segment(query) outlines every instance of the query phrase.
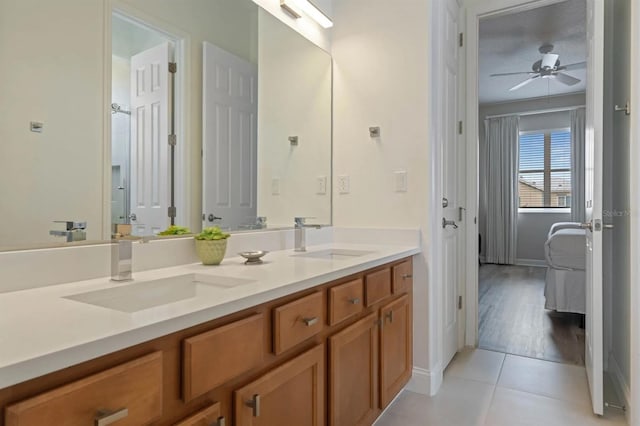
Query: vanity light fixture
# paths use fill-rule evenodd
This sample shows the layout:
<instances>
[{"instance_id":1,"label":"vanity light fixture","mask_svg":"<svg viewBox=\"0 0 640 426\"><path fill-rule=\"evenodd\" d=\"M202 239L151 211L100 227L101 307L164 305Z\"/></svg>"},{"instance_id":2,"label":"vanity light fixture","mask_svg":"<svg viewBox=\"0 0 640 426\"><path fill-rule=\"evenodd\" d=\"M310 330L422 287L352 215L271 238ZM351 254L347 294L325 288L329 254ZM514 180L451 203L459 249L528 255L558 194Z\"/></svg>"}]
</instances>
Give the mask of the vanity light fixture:
<instances>
[{"instance_id":1,"label":"vanity light fixture","mask_svg":"<svg viewBox=\"0 0 640 426\"><path fill-rule=\"evenodd\" d=\"M333 24L332 20L327 16L314 4L309 0L280 0L281 7L289 14L296 19L301 18L302 16L301 11L310 17L325 29L331 28Z\"/></svg>"}]
</instances>

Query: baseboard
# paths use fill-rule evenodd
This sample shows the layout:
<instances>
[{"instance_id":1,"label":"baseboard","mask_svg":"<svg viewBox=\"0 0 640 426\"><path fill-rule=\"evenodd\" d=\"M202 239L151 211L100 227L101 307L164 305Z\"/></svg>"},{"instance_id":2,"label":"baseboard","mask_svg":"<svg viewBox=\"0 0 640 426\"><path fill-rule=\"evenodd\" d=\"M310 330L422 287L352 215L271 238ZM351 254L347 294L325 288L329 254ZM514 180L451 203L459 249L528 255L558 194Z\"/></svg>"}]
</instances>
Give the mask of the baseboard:
<instances>
[{"instance_id":1,"label":"baseboard","mask_svg":"<svg viewBox=\"0 0 640 426\"><path fill-rule=\"evenodd\" d=\"M612 381L615 388L615 392L617 393L618 397L622 399L622 403L626 408L626 413L630 413L630 402L631 400L630 387L626 381L618 363L617 362L613 353L610 353L609 358L609 371L611 374Z\"/></svg>"},{"instance_id":2,"label":"baseboard","mask_svg":"<svg viewBox=\"0 0 640 426\"><path fill-rule=\"evenodd\" d=\"M417 393L432 396L436 394L442 385L443 379L443 373L442 368L438 367L435 371L414 367L412 372L412 376L405 389Z\"/></svg>"},{"instance_id":3,"label":"baseboard","mask_svg":"<svg viewBox=\"0 0 640 426\"><path fill-rule=\"evenodd\" d=\"M521 259L517 258L515 264L519 266L543 267L547 267L547 263L545 260L533 259Z\"/></svg>"}]
</instances>

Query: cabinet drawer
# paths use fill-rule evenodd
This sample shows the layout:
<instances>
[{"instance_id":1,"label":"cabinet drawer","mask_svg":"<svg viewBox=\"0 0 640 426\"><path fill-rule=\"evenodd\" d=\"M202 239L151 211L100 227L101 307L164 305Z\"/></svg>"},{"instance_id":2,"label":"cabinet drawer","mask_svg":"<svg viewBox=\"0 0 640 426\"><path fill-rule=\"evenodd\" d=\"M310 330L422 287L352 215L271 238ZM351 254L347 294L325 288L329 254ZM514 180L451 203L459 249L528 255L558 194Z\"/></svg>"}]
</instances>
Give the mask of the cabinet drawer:
<instances>
[{"instance_id":1,"label":"cabinet drawer","mask_svg":"<svg viewBox=\"0 0 640 426\"><path fill-rule=\"evenodd\" d=\"M265 352L264 343L264 314L256 314L249 317L192 337L183 341L183 400L188 401L213 389L231 379L262 364Z\"/></svg>"},{"instance_id":2,"label":"cabinet drawer","mask_svg":"<svg viewBox=\"0 0 640 426\"><path fill-rule=\"evenodd\" d=\"M174 426L231 426L231 424L226 425L226 419L221 416L221 410L220 403L215 403L199 411L185 419L175 424Z\"/></svg>"},{"instance_id":3,"label":"cabinet drawer","mask_svg":"<svg viewBox=\"0 0 640 426\"><path fill-rule=\"evenodd\" d=\"M322 296L322 292L316 292L274 309L274 350L275 354L279 354L320 332L323 328L325 319Z\"/></svg>"},{"instance_id":4,"label":"cabinet drawer","mask_svg":"<svg viewBox=\"0 0 640 426\"><path fill-rule=\"evenodd\" d=\"M358 279L335 286L329 289L329 324L333 325L361 312L363 309L363 279Z\"/></svg>"},{"instance_id":5,"label":"cabinet drawer","mask_svg":"<svg viewBox=\"0 0 640 426\"><path fill-rule=\"evenodd\" d=\"M119 426L134 425L145 425L160 418L162 414L162 352L156 352L149 355L87 377L29 399L17 403L7 407L5 420L6 426L51 425L85 425L98 424L97 419L102 418L105 425L109 424L109 417Z\"/></svg>"},{"instance_id":6,"label":"cabinet drawer","mask_svg":"<svg viewBox=\"0 0 640 426\"><path fill-rule=\"evenodd\" d=\"M413 283L413 273L412 260L409 259L393 267L393 294L400 294L408 292L411 287Z\"/></svg>"},{"instance_id":7,"label":"cabinet drawer","mask_svg":"<svg viewBox=\"0 0 640 426\"><path fill-rule=\"evenodd\" d=\"M365 275L365 290L366 306L370 306L390 296L391 294L391 272L390 267L382 270Z\"/></svg>"}]
</instances>

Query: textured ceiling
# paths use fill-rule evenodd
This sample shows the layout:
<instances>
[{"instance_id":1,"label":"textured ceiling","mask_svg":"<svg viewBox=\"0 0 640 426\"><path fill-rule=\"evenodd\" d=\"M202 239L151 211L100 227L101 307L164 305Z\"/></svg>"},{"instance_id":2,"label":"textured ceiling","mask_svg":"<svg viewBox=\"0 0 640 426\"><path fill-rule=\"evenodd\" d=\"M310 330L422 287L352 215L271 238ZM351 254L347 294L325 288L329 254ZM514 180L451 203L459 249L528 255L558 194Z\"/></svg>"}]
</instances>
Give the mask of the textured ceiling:
<instances>
[{"instance_id":1,"label":"textured ceiling","mask_svg":"<svg viewBox=\"0 0 640 426\"><path fill-rule=\"evenodd\" d=\"M530 71L533 63L542 57L538 50L542 44L549 43L554 45L553 53L560 55L559 59L563 65L586 61L586 0L568 0L563 2L522 12L485 18L480 21L479 40L479 99L481 104L511 101L586 91L586 70L564 71L568 74L583 81L573 86L567 86L554 79L538 79L518 90L510 92L510 88L527 79L528 75L489 77L489 74Z\"/></svg>"}]
</instances>

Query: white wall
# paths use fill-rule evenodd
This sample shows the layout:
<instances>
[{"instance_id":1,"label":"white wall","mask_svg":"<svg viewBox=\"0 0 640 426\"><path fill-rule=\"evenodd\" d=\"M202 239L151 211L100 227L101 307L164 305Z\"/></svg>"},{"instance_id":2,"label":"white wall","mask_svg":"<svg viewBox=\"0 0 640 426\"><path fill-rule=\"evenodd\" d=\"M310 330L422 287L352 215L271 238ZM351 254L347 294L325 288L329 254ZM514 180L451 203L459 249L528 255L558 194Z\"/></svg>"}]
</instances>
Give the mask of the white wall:
<instances>
[{"instance_id":1,"label":"white wall","mask_svg":"<svg viewBox=\"0 0 640 426\"><path fill-rule=\"evenodd\" d=\"M609 56L605 62L605 156L605 194L609 195L609 202L605 203L604 222L614 224L614 230L605 233L605 254L610 254L605 259L605 274L604 291L610 299L610 306L605 305L605 316L609 323L605 330L608 355L608 371L611 372L620 394L625 399L624 403L629 404L631 368L630 363L630 352L631 272L631 262L638 259L630 259L631 229L631 167L638 167L635 163L631 164L630 118L623 113L613 113L614 104L624 104L629 97L630 89L630 62L631 0L609 0L606 6L606 44Z\"/></svg>"},{"instance_id":2,"label":"white wall","mask_svg":"<svg viewBox=\"0 0 640 426\"><path fill-rule=\"evenodd\" d=\"M0 81L0 190L2 197L0 204L0 248L21 245L31 246L38 243L62 241L48 235L54 220L82 220L88 223L87 238L100 239L103 227L102 212L102 187L104 159L102 140L103 64L102 48L103 38L102 1L97 0L62 0L50 3L34 0L0 1L0 54L2 58L2 71ZM44 122L43 133L32 133L29 129L30 121ZM80 13L82 20L76 18Z\"/></svg>"},{"instance_id":3,"label":"white wall","mask_svg":"<svg viewBox=\"0 0 640 426\"><path fill-rule=\"evenodd\" d=\"M267 12L261 11L259 21L258 136L258 216L267 216L268 226L292 226L294 216L315 218L308 223L331 224L331 115L332 69L331 56L293 31ZM326 187L324 194L319 194L316 182L317 177L325 177ZM274 196L272 188L272 179L279 179L280 192ZM298 146L292 146L288 140L288 136L298 136Z\"/></svg>"},{"instance_id":4,"label":"white wall","mask_svg":"<svg viewBox=\"0 0 640 426\"><path fill-rule=\"evenodd\" d=\"M518 263L527 264L543 263L545 259L544 246L547 234L552 224L561 221L570 221L571 217L570 212L533 212L521 211L518 215L518 233L516 259ZM546 109L570 107L585 104L585 94L575 94L577 95L559 96L548 98L542 98L525 101L490 104L484 104L480 106L480 123L484 122L485 117L492 115L497 115L513 113L521 113ZM551 129L557 129L570 127L570 115L568 111L522 116L520 120L520 131L533 131ZM479 228L482 232L485 226L485 218L482 214L479 218ZM480 142L484 144L484 136L480 135ZM485 126L481 125L481 133Z\"/></svg>"},{"instance_id":5,"label":"white wall","mask_svg":"<svg viewBox=\"0 0 640 426\"><path fill-rule=\"evenodd\" d=\"M382 0L334 1L333 10L335 26L333 30L334 86L334 189L337 175L350 176L350 193L334 195L334 223L338 226L349 227L421 228L423 241L429 241L428 234L430 215L428 197L430 190L429 155L429 80L430 10L428 2L417 0L397 2ZM426 380L442 373L437 342L437 303L432 303L436 287L427 281L428 268L427 263L432 247L426 246L422 255L416 258L414 265L414 365ZM400 193L393 192L393 172L399 169L408 171L408 192ZM382 137L378 140L369 137L369 126L380 126Z\"/></svg>"}]
</instances>

